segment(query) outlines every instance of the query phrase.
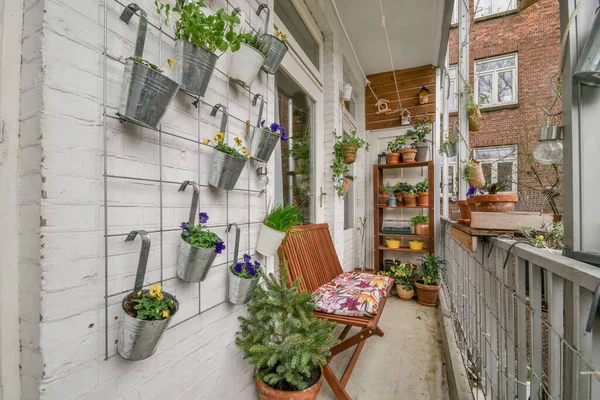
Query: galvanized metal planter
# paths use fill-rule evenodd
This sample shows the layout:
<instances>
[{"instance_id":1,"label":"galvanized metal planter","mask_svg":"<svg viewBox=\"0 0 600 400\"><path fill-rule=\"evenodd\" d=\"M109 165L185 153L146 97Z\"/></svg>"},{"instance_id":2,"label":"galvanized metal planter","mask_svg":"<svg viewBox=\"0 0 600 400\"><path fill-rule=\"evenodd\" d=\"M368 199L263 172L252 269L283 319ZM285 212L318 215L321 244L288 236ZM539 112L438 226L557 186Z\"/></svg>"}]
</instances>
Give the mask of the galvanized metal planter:
<instances>
[{"instance_id":1,"label":"galvanized metal planter","mask_svg":"<svg viewBox=\"0 0 600 400\"><path fill-rule=\"evenodd\" d=\"M178 301L170 293L162 292L166 299L173 300L175 309L171 314L169 318L154 321L138 319L130 315L125 311L125 307L128 301L132 301L134 294L142 290L151 242L150 237L146 231L142 230L135 230L130 232L125 241L133 241L138 234L141 236L142 242L140 257L137 270L133 292L124 298L122 303L123 309L123 315L119 329L117 350L120 356L125 359L134 361L146 359L154 353L160 339L173 317L178 311L179 305Z\"/></svg>"},{"instance_id":2,"label":"galvanized metal planter","mask_svg":"<svg viewBox=\"0 0 600 400\"><path fill-rule=\"evenodd\" d=\"M254 159L264 162L268 162L280 138L279 134L271 132L269 128L253 127L250 145L250 153Z\"/></svg>"},{"instance_id":3,"label":"galvanized metal planter","mask_svg":"<svg viewBox=\"0 0 600 400\"><path fill-rule=\"evenodd\" d=\"M261 52L250 46L242 42L240 49L232 54L231 57L229 73L229 77L247 87L251 87L261 68L265 60L264 56Z\"/></svg>"},{"instance_id":4,"label":"galvanized metal planter","mask_svg":"<svg viewBox=\"0 0 600 400\"><path fill-rule=\"evenodd\" d=\"M216 257L215 248L202 248L191 245L182 238L177 263L177 276L187 282L199 282L205 279Z\"/></svg>"},{"instance_id":5,"label":"galvanized metal planter","mask_svg":"<svg viewBox=\"0 0 600 400\"><path fill-rule=\"evenodd\" d=\"M164 75L130 58L126 60L120 97L119 108L117 113L121 119L154 129L157 129L169 106L177 93L179 86L176 82ZM140 19L134 56L142 59L145 40L147 25L147 17L145 12L139 8L136 4L132 3L122 12L121 19L128 24L135 12L140 11Z\"/></svg>"},{"instance_id":6,"label":"galvanized metal planter","mask_svg":"<svg viewBox=\"0 0 600 400\"><path fill-rule=\"evenodd\" d=\"M225 190L232 190L237 182L243 170L246 163L246 158L242 158L227 154L216 149L213 149L211 168L209 178L209 184L214 187Z\"/></svg>"},{"instance_id":7,"label":"galvanized metal planter","mask_svg":"<svg viewBox=\"0 0 600 400\"><path fill-rule=\"evenodd\" d=\"M194 45L186 40L175 40L175 57L177 62L174 66L175 76L182 90L198 96L204 96L209 83L214 71L218 56L210 51Z\"/></svg>"},{"instance_id":8,"label":"galvanized metal planter","mask_svg":"<svg viewBox=\"0 0 600 400\"><path fill-rule=\"evenodd\" d=\"M457 154L457 143L447 143L445 148L446 156L450 158L453 157L455 157Z\"/></svg>"},{"instance_id":9,"label":"galvanized metal planter","mask_svg":"<svg viewBox=\"0 0 600 400\"><path fill-rule=\"evenodd\" d=\"M240 305L245 304L249 302L251 298L253 293L257 286L260 279L260 276L250 279L242 278L234 274L229 267L229 278L228 297L228 301L233 304Z\"/></svg>"},{"instance_id":10,"label":"galvanized metal planter","mask_svg":"<svg viewBox=\"0 0 600 400\"><path fill-rule=\"evenodd\" d=\"M288 50L287 44L274 36L269 34L263 34L262 39L268 49L268 54L261 68L264 71L270 74L275 74L277 71L284 57Z\"/></svg>"}]
</instances>

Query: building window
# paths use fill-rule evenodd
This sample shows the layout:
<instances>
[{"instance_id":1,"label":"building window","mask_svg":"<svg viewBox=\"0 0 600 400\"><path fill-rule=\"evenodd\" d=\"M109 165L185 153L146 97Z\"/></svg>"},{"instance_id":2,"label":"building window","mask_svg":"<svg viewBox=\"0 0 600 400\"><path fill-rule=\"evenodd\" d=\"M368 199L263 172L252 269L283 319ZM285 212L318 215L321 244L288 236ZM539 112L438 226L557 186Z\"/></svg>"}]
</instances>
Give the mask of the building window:
<instances>
[{"instance_id":1,"label":"building window","mask_svg":"<svg viewBox=\"0 0 600 400\"><path fill-rule=\"evenodd\" d=\"M517 8L517 0L478 0L476 3L475 18L480 18L507 12L513 10Z\"/></svg>"},{"instance_id":2,"label":"building window","mask_svg":"<svg viewBox=\"0 0 600 400\"><path fill-rule=\"evenodd\" d=\"M320 54L320 49L319 44L312 34L299 13L290 0L275 0L274 5L275 12L288 31L287 34L291 36L298 44L315 67L319 70L320 66L319 62Z\"/></svg>"},{"instance_id":3,"label":"building window","mask_svg":"<svg viewBox=\"0 0 600 400\"><path fill-rule=\"evenodd\" d=\"M500 147L479 148L475 149L475 158L480 161L486 181L486 185L496 182L506 185L503 192L517 192L517 146L504 146Z\"/></svg>"},{"instance_id":4,"label":"building window","mask_svg":"<svg viewBox=\"0 0 600 400\"><path fill-rule=\"evenodd\" d=\"M475 98L482 107L494 106L508 104L517 104L517 98L518 79L517 58L517 53L511 55L481 60L475 62Z\"/></svg>"},{"instance_id":5,"label":"building window","mask_svg":"<svg viewBox=\"0 0 600 400\"><path fill-rule=\"evenodd\" d=\"M458 111L457 83L457 65L453 65L448 68L449 81L448 102L448 108L449 112L454 112Z\"/></svg>"}]
</instances>

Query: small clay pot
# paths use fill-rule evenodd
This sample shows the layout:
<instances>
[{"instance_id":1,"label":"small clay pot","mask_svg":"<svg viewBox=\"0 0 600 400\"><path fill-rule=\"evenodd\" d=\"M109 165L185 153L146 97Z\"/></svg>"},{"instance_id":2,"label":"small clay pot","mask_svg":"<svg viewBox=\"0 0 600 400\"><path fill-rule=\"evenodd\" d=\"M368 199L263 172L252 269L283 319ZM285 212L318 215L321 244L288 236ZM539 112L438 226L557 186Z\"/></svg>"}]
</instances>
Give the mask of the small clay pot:
<instances>
[{"instance_id":1,"label":"small clay pot","mask_svg":"<svg viewBox=\"0 0 600 400\"><path fill-rule=\"evenodd\" d=\"M416 224L415 225L415 234L418 236L429 236L429 224L422 223L418 223Z\"/></svg>"},{"instance_id":2,"label":"small clay pot","mask_svg":"<svg viewBox=\"0 0 600 400\"><path fill-rule=\"evenodd\" d=\"M461 218L461 219L465 220L469 220L471 217L471 211L467 200L459 200L458 202L458 206L460 210Z\"/></svg>"},{"instance_id":3,"label":"small clay pot","mask_svg":"<svg viewBox=\"0 0 600 400\"><path fill-rule=\"evenodd\" d=\"M422 283L415 281L414 283L415 285L418 303L422 305L433 307L437 306L438 302L439 289L440 290L442 285L426 285Z\"/></svg>"},{"instance_id":4,"label":"small clay pot","mask_svg":"<svg viewBox=\"0 0 600 400\"><path fill-rule=\"evenodd\" d=\"M390 196L389 194L380 194L379 197L379 204L382 205L388 205L388 200Z\"/></svg>"},{"instance_id":5,"label":"small clay pot","mask_svg":"<svg viewBox=\"0 0 600 400\"><path fill-rule=\"evenodd\" d=\"M416 207L416 196L412 195L403 195L404 206L407 207Z\"/></svg>"},{"instance_id":6,"label":"small clay pot","mask_svg":"<svg viewBox=\"0 0 600 400\"><path fill-rule=\"evenodd\" d=\"M403 196L401 192L395 192L395 195L397 199L397 205L399 206L403 206L404 204Z\"/></svg>"},{"instance_id":7,"label":"small clay pot","mask_svg":"<svg viewBox=\"0 0 600 400\"><path fill-rule=\"evenodd\" d=\"M422 206L427 207L429 204L429 193L427 192L421 192L417 193L418 198L417 203L418 206Z\"/></svg>"},{"instance_id":8,"label":"small clay pot","mask_svg":"<svg viewBox=\"0 0 600 400\"><path fill-rule=\"evenodd\" d=\"M344 162L346 164L351 164L355 162L357 158L357 147L355 146L342 146L342 150Z\"/></svg>"},{"instance_id":9,"label":"small clay pot","mask_svg":"<svg viewBox=\"0 0 600 400\"><path fill-rule=\"evenodd\" d=\"M398 152L387 153L387 163L390 164L396 164L400 163L400 153Z\"/></svg>"},{"instance_id":10,"label":"small clay pot","mask_svg":"<svg viewBox=\"0 0 600 400\"><path fill-rule=\"evenodd\" d=\"M510 213L514 211L516 203L518 202L518 194L488 194L475 196L467 200L471 212L487 212Z\"/></svg>"},{"instance_id":11,"label":"small clay pot","mask_svg":"<svg viewBox=\"0 0 600 400\"><path fill-rule=\"evenodd\" d=\"M399 298L403 300L410 300L414 297L415 293L414 289L412 290L405 290L403 285L397 284L396 285L396 291Z\"/></svg>"},{"instance_id":12,"label":"small clay pot","mask_svg":"<svg viewBox=\"0 0 600 400\"><path fill-rule=\"evenodd\" d=\"M414 163L417 152L417 149L407 149L401 151L402 159L402 163Z\"/></svg>"},{"instance_id":13,"label":"small clay pot","mask_svg":"<svg viewBox=\"0 0 600 400\"><path fill-rule=\"evenodd\" d=\"M323 381L323 375L322 373L317 383L310 387L301 391L283 391L275 389L260 381L256 381L257 391L258 391L260 400L315 400L317 397L321 389Z\"/></svg>"}]
</instances>

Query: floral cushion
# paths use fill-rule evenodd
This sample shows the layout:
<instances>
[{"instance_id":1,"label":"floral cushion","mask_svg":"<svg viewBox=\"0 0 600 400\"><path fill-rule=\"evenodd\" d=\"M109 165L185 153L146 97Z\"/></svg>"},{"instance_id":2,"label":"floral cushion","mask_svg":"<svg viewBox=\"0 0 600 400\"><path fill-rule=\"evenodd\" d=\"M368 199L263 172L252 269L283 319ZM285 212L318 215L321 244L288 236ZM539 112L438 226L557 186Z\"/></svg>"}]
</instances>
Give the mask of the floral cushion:
<instances>
[{"instance_id":1,"label":"floral cushion","mask_svg":"<svg viewBox=\"0 0 600 400\"><path fill-rule=\"evenodd\" d=\"M333 280L321 286L313 292L313 296L316 306L316 310L324 313L348 316L353 316L370 317L376 315L379 303L386 295L389 288L395 282L392 278L384 276L361 273L347 272L338 276Z\"/></svg>"}]
</instances>

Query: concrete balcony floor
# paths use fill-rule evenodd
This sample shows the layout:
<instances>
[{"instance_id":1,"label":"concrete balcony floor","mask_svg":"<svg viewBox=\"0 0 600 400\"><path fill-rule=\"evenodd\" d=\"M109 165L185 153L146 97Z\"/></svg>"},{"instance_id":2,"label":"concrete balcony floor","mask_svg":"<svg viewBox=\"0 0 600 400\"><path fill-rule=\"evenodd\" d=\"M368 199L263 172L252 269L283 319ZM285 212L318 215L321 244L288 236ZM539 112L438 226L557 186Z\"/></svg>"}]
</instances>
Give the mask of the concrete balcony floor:
<instances>
[{"instance_id":1,"label":"concrete balcony floor","mask_svg":"<svg viewBox=\"0 0 600 400\"><path fill-rule=\"evenodd\" d=\"M355 400L404 400L408 399L423 400L445 400L449 399L444 352L439 321L440 309L421 306L415 301L402 301L394 295L387 303L379 325L386 335L382 337L375 337L368 339L346 388L350 396ZM338 377L342 375L345 367L352 355L354 347L332 359L332 369ZM325 380L318 400L336 400L336 398ZM339 325L336 329L336 335L343 329ZM350 331L349 336L358 329L354 328Z\"/></svg>"}]
</instances>

